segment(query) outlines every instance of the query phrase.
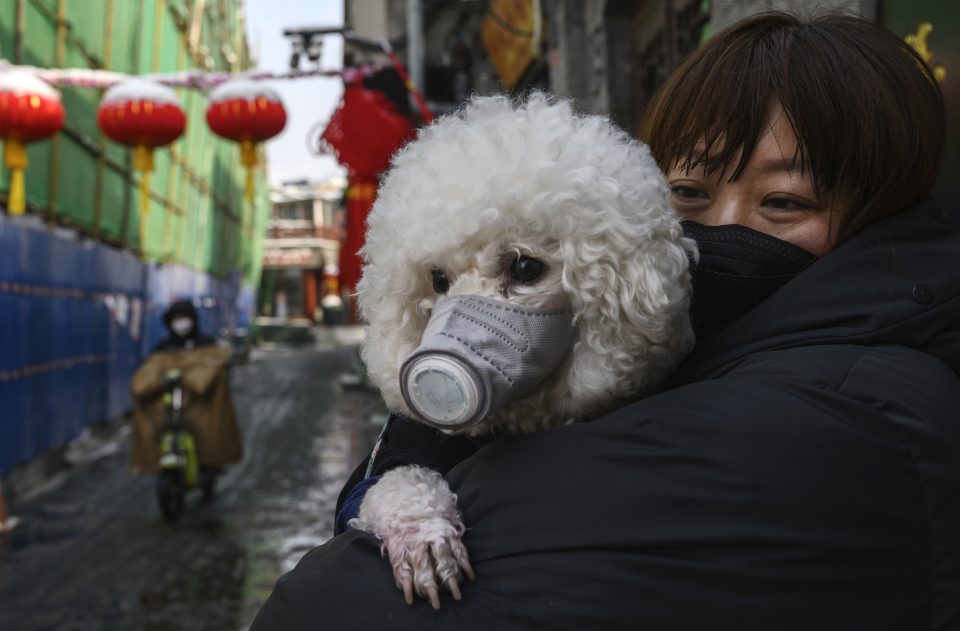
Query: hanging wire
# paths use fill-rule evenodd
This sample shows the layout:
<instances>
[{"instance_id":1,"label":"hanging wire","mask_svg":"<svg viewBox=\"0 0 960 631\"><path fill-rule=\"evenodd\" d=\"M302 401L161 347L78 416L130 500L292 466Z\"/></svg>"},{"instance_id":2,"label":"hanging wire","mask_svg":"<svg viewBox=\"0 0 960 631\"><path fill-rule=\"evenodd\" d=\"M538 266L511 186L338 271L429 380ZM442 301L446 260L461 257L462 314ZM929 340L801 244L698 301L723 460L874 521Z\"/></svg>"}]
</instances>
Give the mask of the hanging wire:
<instances>
[{"instance_id":1,"label":"hanging wire","mask_svg":"<svg viewBox=\"0 0 960 631\"><path fill-rule=\"evenodd\" d=\"M147 78L168 86L199 89L210 89L232 78L242 78L253 81L276 80L294 80L318 77L340 77L346 82L356 81L361 77L369 76L391 65L392 64L366 64L359 66L333 70L323 70L319 69L278 73L266 71L255 71L239 73L190 71L162 74L140 75L140 78ZM106 88L133 77L127 74L103 70L80 68L43 68L10 64L7 60L0 59L0 72L11 70L19 70L31 72L48 83L58 86L69 86L99 88Z\"/></svg>"}]
</instances>

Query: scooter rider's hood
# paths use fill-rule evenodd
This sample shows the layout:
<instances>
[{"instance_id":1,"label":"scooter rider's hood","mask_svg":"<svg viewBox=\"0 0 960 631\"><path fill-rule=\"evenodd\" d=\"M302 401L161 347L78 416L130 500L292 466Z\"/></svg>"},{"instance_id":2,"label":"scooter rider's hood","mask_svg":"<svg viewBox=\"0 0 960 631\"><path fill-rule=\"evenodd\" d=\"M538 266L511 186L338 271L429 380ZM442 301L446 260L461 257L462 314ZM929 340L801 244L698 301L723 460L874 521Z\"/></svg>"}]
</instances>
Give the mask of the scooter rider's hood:
<instances>
[{"instance_id":1,"label":"scooter rider's hood","mask_svg":"<svg viewBox=\"0 0 960 631\"><path fill-rule=\"evenodd\" d=\"M163 319L164 324L170 334L176 336L176 332L172 328L171 323L176 318L182 318L186 317L191 319L193 323L192 331L197 331L199 317L196 309L191 301L184 300L173 303L164 314Z\"/></svg>"}]
</instances>

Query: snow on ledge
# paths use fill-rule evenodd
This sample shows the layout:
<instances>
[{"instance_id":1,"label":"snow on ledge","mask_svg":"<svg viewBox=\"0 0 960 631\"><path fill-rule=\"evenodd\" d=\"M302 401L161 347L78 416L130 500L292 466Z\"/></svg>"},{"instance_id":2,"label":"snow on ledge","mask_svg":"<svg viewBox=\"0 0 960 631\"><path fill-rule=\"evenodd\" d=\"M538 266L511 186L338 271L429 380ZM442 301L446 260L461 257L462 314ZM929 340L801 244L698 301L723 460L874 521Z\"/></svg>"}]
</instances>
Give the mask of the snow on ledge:
<instances>
[{"instance_id":1,"label":"snow on ledge","mask_svg":"<svg viewBox=\"0 0 960 631\"><path fill-rule=\"evenodd\" d=\"M212 90L209 96L209 102L214 103L237 99L252 100L261 97L273 102L281 102L278 93L263 82L246 79L231 79L221 84Z\"/></svg>"},{"instance_id":2,"label":"snow on ledge","mask_svg":"<svg viewBox=\"0 0 960 631\"><path fill-rule=\"evenodd\" d=\"M0 92L10 92L17 95L24 94L35 94L42 97L59 101L60 97L58 91L52 86L38 77L35 73L28 71L16 69L0 71Z\"/></svg>"},{"instance_id":3,"label":"snow on ledge","mask_svg":"<svg viewBox=\"0 0 960 631\"><path fill-rule=\"evenodd\" d=\"M119 103L143 100L152 101L158 103L171 104L181 106L173 89L154 81L138 78L131 78L118 83L107 90L102 100L101 104Z\"/></svg>"}]
</instances>

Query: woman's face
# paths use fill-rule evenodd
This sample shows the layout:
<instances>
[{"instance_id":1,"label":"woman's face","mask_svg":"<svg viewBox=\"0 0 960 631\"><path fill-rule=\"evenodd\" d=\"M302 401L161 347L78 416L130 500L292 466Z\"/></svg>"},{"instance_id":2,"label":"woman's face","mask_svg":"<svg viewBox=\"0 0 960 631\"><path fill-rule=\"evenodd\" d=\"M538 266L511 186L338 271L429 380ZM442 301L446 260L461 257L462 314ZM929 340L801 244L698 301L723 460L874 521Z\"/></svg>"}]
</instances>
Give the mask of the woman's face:
<instances>
[{"instance_id":1,"label":"woman's face","mask_svg":"<svg viewBox=\"0 0 960 631\"><path fill-rule=\"evenodd\" d=\"M675 166L667 175L671 190L671 201L683 219L711 226L737 224L765 233L800 247L818 256L823 256L832 250L835 242L835 229L840 210L836 204L826 206L817 197L809 169L801 173L798 165L792 165L798 141L780 106L772 109L763 133L740 176L731 183L723 174L715 173L707 178L703 166L686 171Z\"/></svg>"}]
</instances>

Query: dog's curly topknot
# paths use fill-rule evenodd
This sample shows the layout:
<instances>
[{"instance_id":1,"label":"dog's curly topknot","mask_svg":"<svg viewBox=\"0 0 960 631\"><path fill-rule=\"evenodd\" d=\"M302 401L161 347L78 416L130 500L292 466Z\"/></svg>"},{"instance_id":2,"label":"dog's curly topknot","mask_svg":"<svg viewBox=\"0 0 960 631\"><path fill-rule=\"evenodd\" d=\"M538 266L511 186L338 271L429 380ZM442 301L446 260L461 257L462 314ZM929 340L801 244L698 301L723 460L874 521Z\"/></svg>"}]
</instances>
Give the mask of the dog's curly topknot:
<instances>
[{"instance_id":1,"label":"dog's curly topknot","mask_svg":"<svg viewBox=\"0 0 960 631\"><path fill-rule=\"evenodd\" d=\"M391 409L408 413L400 395L399 367L417 346L436 298L430 284L431 269L467 269L476 253L502 242L506 248L516 239L548 251L560 270L556 280L578 319L578 338L568 359L535 393L505 409L476 430L530 431L542 426L590 418L651 390L690 349L693 339L687 315L690 289L688 264L695 245L683 237L679 221L669 203L669 187L646 147L601 117L576 115L570 103L537 92L518 104L505 97L476 97L454 114L438 119L395 156L368 220L363 275L358 287L359 306L368 326L368 339L361 353L369 372Z\"/></svg>"}]
</instances>

